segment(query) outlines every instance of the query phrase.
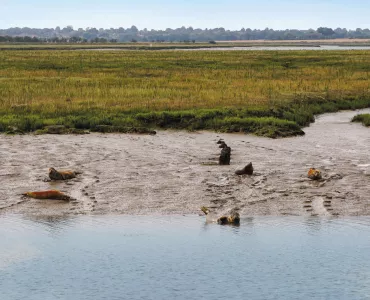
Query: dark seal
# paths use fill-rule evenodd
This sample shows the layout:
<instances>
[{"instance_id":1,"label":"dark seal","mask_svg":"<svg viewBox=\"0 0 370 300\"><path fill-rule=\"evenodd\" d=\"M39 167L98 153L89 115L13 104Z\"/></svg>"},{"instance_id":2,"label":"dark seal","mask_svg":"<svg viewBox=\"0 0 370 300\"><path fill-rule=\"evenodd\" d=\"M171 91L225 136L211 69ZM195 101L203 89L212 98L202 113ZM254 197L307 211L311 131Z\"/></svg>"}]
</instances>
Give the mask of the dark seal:
<instances>
[{"instance_id":1,"label":"dark seal","mask_svg":"<svg viewBox=\"0 0 370 300\"><path fill-rule=\"evenodd\" d=\"M251 175L253 174L253 170L254 170L251 161L250 163L246 165L243 169L239 169L235 171L235 174L238 175L242 175L246 174L247 175Z\"/></svg>"}]
</instances>

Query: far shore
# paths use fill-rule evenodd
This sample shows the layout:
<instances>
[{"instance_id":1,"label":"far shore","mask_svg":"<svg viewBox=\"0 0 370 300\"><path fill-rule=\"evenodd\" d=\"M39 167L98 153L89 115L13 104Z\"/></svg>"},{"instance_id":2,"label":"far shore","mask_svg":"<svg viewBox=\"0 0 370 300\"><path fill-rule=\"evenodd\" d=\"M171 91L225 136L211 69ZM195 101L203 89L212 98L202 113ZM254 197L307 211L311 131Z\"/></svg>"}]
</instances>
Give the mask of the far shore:
<instances>
[{"instance_id":1,"label":"far shore","mask_svg":"<svg viewBox=\"0 0 370 300\"><path fill-rule=\"evenodd\" d=\"M36 43L26 43L22 42L18 43L14 42L0 42L0 50L89 50L104 49L139 50L168 50L191 49L209 49L222 47L226 48L237 47L270 46L296 46L317 47L321 45L358 46L365 46L370 45L370 39L320 39L318 40L247 40L215 41L211 43L206 41L193 43L191 42L139 42L101 43L46 43L42 42Z\"/></svg>"},{"instance_id":2,"label":"far shore","mask_svg":"<svg viewBox=\"0 0 370 300\"><path fill-rule=\"evenodd\" d=\"M243 40L221 41L215 41L218 43L245 43L249 44L264 43L268 44L269 43L277 44L282 43L299 44L303 44L305 43L310 44L314 43L315 44L319 43L320 44L347 43L345 44L352 43L370 43L370 39L352 39L345 38L341 39L329 39L307 40Z\"/></svg>"}]
</instances>

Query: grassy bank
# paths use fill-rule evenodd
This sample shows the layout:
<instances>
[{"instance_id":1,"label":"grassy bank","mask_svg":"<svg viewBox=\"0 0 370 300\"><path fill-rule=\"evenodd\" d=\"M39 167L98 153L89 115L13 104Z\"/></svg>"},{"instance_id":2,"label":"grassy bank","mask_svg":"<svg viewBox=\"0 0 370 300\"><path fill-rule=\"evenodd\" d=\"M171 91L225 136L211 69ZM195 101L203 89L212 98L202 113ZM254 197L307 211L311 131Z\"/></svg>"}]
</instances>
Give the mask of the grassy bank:
<instances>
[{"instance_id":1,"label":"grassy bank","mask_svg":"<svg viewBox=\"0 0 370 300\"><path fill-rule=\"evenodd\" d=\"M110 125L116 127L134 127L177 128L193 130L206 129L230 132L243 131L272 137L302 134L301 128L313 121L313 114L348 109L370 107L370 57L367 51L233 51L229 52L197 51L186 52L172 51L157 52L149 51L72 51L61 51L13 50L0 52L0 131L6 131L9 126L14 126L25 132L40 129L48 125L64 125L71 128L94 129L99 125Z\"/></svg>"},{"instance_id":2,"label":"grassy bank","mask_svg":"<svg viewBox=\"0 0 370 300\"><path fill-rule=\"evenodd\" d=\"M352 120L352 122L359 122L363 124L365 126L370 126L370 114L358 114L360 115L356 115Z\"/></svg>"}]
</instances>

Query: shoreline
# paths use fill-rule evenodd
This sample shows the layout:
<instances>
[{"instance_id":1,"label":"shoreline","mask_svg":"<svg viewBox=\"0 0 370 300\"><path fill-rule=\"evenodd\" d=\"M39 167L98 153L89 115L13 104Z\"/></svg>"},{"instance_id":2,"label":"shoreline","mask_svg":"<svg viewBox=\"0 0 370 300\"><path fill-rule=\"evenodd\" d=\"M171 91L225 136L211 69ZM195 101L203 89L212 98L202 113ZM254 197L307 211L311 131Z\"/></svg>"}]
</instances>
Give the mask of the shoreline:
<instances>
[{"instance_id":1,"label":"shoreline","mask_svg":"<svg viewBox=\"0 0 370 300\"><path fill-rule=\"evenodd\" d=\"M370 46L370 39L321 39L317 40L248 40L216 41L215 45L208 42L186 43L162 43L150 42L128 43L130 42L113 44L95 44L88 43L84 44L72 43L62 43L58 44L48 43L14 43L4 42L0 43L0 51L3 50L97 50L101 49L108 50L169 50L194 49L207 48L211 49L216 48L249 47L320 47L320 45L327 46Z\"/></svg>"}]
</instances>

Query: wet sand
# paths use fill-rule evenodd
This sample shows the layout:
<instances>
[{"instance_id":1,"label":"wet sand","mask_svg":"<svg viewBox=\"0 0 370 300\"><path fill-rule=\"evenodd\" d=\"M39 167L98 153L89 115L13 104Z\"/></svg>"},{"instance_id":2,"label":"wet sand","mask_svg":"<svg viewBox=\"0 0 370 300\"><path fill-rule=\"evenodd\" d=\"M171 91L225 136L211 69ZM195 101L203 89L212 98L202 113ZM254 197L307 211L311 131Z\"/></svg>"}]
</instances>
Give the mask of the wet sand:
<instances>
[{"instance_id":1,"label":"wet sand","mask_svg":"<svg viewBox=\"0 0 370 300\"><path fill-rule=\"evenodd\" d=\"M173 131L159 131L156 136L120 134L13 136L0 135L0 213L15 213L37 215L111 214L199 214L201 205L208 206L219 214L238 207L241 216L272 215L318 215L322 216L339 215L347 216L370 215L370 129L350 121L355 114L367 111L349 111L319 116L314 124L304 129L306 136L274 140L242 134L222 134L210 132L193 133ZM70 202L50 200L21 199L20 193L44 189L59 189L77 199ZM49 166L59 169L71 169L84 172L75 179L64 182L45 182ZM231 166L217 166L209 163L217 162L220 150L215 142L222 137L232 149ZM319 182L309 180L306 176L310 166L322 169L324 180ZM233 172L249 163L253 163L255 174L251 176L237 176Z\"/></svg>"}]
</instances>

